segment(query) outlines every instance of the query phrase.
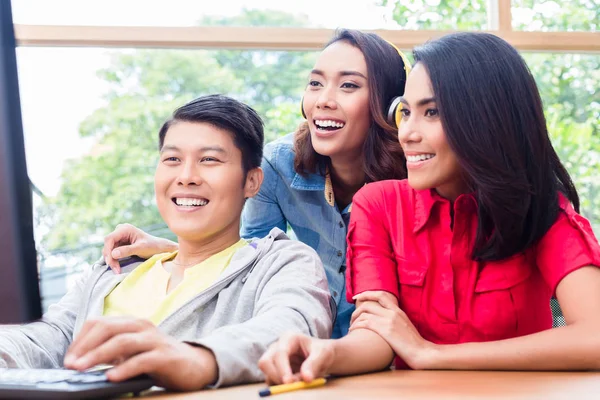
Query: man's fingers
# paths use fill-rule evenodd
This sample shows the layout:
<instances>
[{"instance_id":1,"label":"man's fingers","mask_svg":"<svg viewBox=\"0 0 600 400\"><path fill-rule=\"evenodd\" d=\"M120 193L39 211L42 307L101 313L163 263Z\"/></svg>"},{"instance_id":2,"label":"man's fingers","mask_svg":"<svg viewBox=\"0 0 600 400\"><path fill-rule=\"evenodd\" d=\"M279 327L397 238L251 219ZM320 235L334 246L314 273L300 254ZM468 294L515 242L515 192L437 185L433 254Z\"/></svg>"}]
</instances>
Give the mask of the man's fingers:
<instances>
[{"instance_id":1,"label":"man's fingers","mask_svg":"<svg viewBox=\"0 0 600 400\"><path fill-rule=\"evenodd\" d=\"M141 353L148 351L156 347L155 342L151 336L143 333L135 332L137 333L128 333L118 334L88 352L84 354L73 363L73 368L82 371L99 364L110 364L116 362L120 364L118 361L126 360L135 355Z\"/></svg>"},{"instance_id":2,"label":"man's fingers","mask_svg":"<svg viewBox=\"0 0 600 400\"><path fill-rule=\"evenodd\" d=\"M97 324L102 323L100 319L93 319L85 322L80 331L78 335L73 341L66 352L64 362L66 366L74 361L79 355L80 342L86 338L90 331L91 331L95 328Z\"/></svg>"},{"instance_id":3,"label":"man's fingers","mask_svg":"<svg viewBox=\"0 0 600 400\"><path fill-rule=\"evenodd\" d=\"M150 352L145 352L134 355L123 362L117 365L106 372L106 376L110 381L117 382L129 379L142 374L147 374L152 375L158 367L158 364L161 360L161 353L157 351L148 351ZM173 371L176 375L177 371ZM165 377L160 377L164 380Z\"/></svg>"},{"instance_id":4,"label":"man's fingers","mask_svg":"<svg viewBox=\"0 0 600 400\"><path fill-rule=\"evenodd\" d=\"M87 321L77 338L73 342L67 352L64 362L66 367L70 368L74 367L73 363L79 358L117 334L132 332L139 332L153 326L149 321L141 320L136 320L129 318L105 318L92 321Z\"/></svg>"},{"instance_id":5,"label":"man's fingers","mask_svg":"<svg viewBox=\"0 0 600 400\"><path fill-rule=\"evenodd\" d=\"M101 323L95 323L85 334L81 333L78 337L77 340L72 343L65 357L64 362L66 368L76 368L76 363L79 358L87 354L91 350L110 339L115 333L114 328L100 322Z\"/></svg>"}]
</instances>

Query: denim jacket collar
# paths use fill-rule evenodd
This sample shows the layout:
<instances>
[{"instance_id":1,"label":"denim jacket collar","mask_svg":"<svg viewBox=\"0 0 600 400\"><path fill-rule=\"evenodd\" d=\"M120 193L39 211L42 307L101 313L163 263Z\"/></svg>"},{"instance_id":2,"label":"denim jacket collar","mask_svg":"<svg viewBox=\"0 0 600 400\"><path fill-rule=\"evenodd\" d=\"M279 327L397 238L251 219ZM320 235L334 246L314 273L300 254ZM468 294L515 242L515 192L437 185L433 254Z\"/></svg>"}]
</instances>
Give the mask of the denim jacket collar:
<instances>
[{"instance_id":1,"label":"denim jacket collar","mask_svg":"<svg viewBox=\"0 0 600 400\"><path fill-rule=\"evenodd\" d=\"M325 177L319 174L313 173L308 174L305 176L296 173L290 185L294 189L298 190L317 191L324 191L325 187Z\"/></svg>"},{"instance_id":2,"label":"denim jacket collar","mask_svg":"<svg viewBox=\"0 0 600 400\"><path fill-rule=\"evenodd\" d=\"M293 188L297 190L318 191L323 191L326 202L331 206L335 208L335 198L329 172L325 177L319 174L309 174L305 177L297 173L296 173L290 185ZM352 202L342 211L342 214L350 213L352 208Z\"/></svg>"}]
</instances>

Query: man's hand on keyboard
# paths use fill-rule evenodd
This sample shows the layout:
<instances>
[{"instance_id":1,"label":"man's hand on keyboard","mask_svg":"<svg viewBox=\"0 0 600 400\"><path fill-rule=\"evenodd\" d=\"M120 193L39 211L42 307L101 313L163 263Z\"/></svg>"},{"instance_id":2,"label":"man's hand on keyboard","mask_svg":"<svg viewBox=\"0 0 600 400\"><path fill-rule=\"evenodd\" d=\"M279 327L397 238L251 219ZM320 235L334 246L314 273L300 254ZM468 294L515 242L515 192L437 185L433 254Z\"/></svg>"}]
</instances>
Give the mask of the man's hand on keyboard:
<instances>
[{"instance_id":1,"label":"man's hand on keyboard","mask_svg":"<svg viewBox=\"0 0 600 400\"><path fill-rule=\"evenodd\" d=\"M161 332L150 321L120 317L106 317L86 322L66 353L64 367L83 371L100 363L116 365L105 373L110 381L122 381L144 373L151 376L159 386L175 390L198 390L216 381L219 375L215 358L210 350L181 342Z\"/></svg>"}]
</instances>

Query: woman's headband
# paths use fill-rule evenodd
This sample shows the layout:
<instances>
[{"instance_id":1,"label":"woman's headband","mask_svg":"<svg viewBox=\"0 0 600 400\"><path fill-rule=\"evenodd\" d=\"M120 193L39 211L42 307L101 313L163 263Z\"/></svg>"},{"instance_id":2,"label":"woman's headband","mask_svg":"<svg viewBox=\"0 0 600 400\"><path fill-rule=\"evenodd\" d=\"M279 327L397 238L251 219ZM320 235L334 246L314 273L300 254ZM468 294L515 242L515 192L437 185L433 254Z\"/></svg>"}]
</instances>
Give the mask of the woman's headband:
<instances>
[{"instance_id":1,"label":"woman's headband","mask_svg":"<svg viewBox=\"0 0 600 400\"><path fill-rule=\"evenodd\" d=\"M402 116L401 112L402 108L402 105L400 101L400 97L395 97L392 101L391 105L388 109L387 118L389 124L395 125L396 129L400 126ZM387 41L399 54L403 61L405 73L406 77L407 77L411 70L411 66L407 58L394 44L389 41Z\"/></svg>"},{"instance_id":2,"label":"woman's headband","mask_svg":"<svg viewBox=\"0 0 600 400\"><path fill-rule=\"evenodd\" d=\"M407 76L410 72L411 70L411 65L407 58L401 50L399 50L397 46L396 46L391 42L386 40L398 53L402 59L403 60L404 68L405 71Z\"/></svg>"}]
</instances>

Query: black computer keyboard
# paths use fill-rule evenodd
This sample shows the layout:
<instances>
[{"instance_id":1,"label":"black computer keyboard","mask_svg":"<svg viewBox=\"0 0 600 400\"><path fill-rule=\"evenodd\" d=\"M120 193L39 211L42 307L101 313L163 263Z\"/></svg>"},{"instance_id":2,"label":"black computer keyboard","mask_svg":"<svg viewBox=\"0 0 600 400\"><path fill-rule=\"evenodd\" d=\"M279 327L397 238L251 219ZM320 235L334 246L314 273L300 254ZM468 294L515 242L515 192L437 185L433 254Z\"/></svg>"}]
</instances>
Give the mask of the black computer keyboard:
<instances>
[{"instance_id":1,"label":"black computer keyboard","mask_svg":"<svg viewBox=\"0 0 600 400\"><path fill-rule=\"evenodd\" d=\"M128 393L138 393L153 386L152 380L146 376L141 376L127 381L115 383L107 380L104 371L84 372L62 369L0 369L0 399L17 399L34 398L38 399L101 398L113 397Z\"/></svg>"},{"instance_id":2,"label":"black computer keyboard","mask_svg":"<svg viewBox=\"0 0 600 400\"><path fill-rule=\"evenodd\" d=\"M31 385L50 384L63 382L70 383L87 383L106 382L107 379L103 371L85 373L72 370L60 369L0 369L0 385L4 385L8 384L13 385Z\"/></svg>"}]
</instances>

